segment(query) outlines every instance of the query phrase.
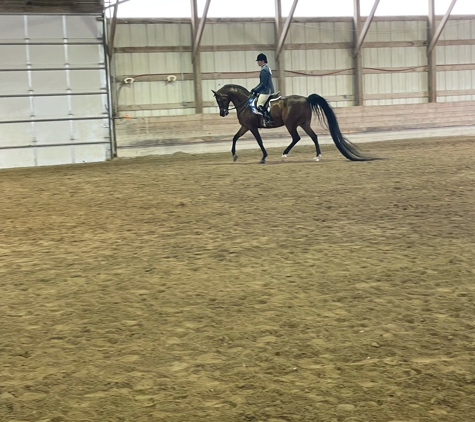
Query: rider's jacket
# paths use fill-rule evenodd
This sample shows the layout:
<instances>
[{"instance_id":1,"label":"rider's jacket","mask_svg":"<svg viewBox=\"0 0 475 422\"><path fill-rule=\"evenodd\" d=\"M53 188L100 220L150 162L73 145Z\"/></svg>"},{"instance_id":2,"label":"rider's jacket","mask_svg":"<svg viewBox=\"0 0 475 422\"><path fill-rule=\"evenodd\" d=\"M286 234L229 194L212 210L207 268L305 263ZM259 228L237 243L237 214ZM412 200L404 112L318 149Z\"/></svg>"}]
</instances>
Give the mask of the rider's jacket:
<instances>
[{"instance_id":1,"label":"rider's jacket","mask_svg":"<svg viewBox=\"0 0 475 422\"><path fill-rule=\"evenodd\" d=\"M267 63L266 63L261 67L260 76L260 82L254 89L254 91L260 94L271 94L274 92L274 88L272 80L272 73Z\"/></svg>"}]
</instances>

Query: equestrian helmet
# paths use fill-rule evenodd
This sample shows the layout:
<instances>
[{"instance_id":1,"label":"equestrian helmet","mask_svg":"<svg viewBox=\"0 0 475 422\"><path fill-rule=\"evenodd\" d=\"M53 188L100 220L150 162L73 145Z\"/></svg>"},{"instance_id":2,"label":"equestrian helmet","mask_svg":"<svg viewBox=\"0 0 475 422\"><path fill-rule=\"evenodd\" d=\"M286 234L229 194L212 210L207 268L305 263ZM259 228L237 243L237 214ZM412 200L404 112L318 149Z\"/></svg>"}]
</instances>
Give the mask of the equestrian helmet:
<instances>
[{"instance_id":1,"label":"equestrian helmet","mask_svg":"<svg viewBox=\"0 0 475 422\"><path fill-rule=\"evenodd\" d=\"M266 64L267 62L267 58L265 54L261 53L257 56L256 62L257 61L261 61L261 60L265 62Z\"/></svg>"}]
</instances>

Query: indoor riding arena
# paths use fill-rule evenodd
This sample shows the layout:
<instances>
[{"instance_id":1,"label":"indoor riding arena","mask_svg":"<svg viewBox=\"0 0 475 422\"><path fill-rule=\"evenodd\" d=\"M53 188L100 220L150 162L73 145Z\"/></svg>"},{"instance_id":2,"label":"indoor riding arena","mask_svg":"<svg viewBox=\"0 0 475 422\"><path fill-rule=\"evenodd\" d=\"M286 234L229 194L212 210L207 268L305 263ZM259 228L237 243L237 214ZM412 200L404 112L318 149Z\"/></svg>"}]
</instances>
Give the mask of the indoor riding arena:
<instances>
[{"instance_id":1,"label":"indoor riding arena","mask_svg":"<svg viewBox=\"0 0 475 422\"><path fill-rule=\"evenodd\" d=\"M0 15L0 422L467 422L475 420L475 127L475 15L435 14L434 1L429 1L429 16L375 16L378 0L368 16L362 16L357 0L353 18L298 17L293 3L290 13L282 13L280 0L275 0L276 18L211 18L192 0L190 18L117 18L122 2L3 0ZM233 137L240 127L231 103L228 117L222 118L212 91L232 83L252 89L260 80L255 59L258 53L266 53L276 87L283 96L319 94L331 104L344 136L375 161L351 161L341 154L324 124L315 118L311 126L319 138L323 156L316 162L313 141L301 130L302 139L285 158L281 155L292 139L285 128L260 130L269 157L260 165L262 152L250 132L237 141L237 159L230 153Z\"/></svg>"}]
</instances>

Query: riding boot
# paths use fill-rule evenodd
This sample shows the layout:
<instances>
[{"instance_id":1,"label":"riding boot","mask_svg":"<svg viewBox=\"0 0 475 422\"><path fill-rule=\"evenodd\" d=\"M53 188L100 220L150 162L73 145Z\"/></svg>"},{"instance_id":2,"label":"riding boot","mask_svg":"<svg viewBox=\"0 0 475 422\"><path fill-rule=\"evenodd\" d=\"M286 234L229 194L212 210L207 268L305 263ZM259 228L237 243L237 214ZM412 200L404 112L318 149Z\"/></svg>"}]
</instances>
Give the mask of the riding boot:
<instances>
[{"instance_id":1,"label":"riding boot","mask_svg":"<svg viewBox=\"0 0 475 422\"><path fill-rule=\"evenodd\" d=\"M273 124L273 120L268 110L263 106L259 106L258 109L263 115L265 122L266 126L268 126Z\"/></svg>"}]
</instances>

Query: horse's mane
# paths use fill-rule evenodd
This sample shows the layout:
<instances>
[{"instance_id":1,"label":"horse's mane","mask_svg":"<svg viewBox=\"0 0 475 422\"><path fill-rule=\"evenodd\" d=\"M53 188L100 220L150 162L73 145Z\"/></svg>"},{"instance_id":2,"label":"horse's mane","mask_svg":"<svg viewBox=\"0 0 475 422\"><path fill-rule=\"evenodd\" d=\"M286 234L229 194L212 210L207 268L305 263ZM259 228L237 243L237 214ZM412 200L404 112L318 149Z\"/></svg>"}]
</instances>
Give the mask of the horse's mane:
<instances>
[{"instance_id":1,"label":"horse's mane","mask_svg":"<svg viewBox=\"0 0 475 422\"><path fill-rule=\"evenodd\" d=\"M247 95L251 94L250 93L246 88L240 85L234 84L226 84L217 91L220 92L226 88L235 90L236 91L241 92Z\"/></svg>"}]
</instances>

